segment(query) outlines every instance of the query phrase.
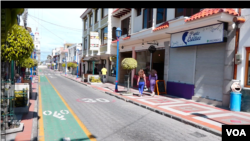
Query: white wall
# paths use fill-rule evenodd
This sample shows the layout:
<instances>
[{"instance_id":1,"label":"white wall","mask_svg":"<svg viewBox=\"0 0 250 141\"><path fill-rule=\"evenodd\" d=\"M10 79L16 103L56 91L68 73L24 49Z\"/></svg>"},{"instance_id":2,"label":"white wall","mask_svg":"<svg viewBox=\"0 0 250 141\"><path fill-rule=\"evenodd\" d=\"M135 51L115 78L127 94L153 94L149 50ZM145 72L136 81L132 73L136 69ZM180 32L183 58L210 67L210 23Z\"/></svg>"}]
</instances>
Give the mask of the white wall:
<instances>
[{"instance_id":1,"label":"white wall","mask_svg":"<svg viewBox=\"0 0 250 141\"><path fill-rule=\"evenodd\" d=\"M237 79L242 81L240 82L242 87L244 86L245 66L246 62L245 57L246 59L246 47L250 47L250 16L250 9L242 9L241 14L242 17L243 15L246 20L245 23L244 23L239 26L240 28L239 44L239 48L238 53L242 54L242 63L237 66Z\"/></svg>"}]
</instances>

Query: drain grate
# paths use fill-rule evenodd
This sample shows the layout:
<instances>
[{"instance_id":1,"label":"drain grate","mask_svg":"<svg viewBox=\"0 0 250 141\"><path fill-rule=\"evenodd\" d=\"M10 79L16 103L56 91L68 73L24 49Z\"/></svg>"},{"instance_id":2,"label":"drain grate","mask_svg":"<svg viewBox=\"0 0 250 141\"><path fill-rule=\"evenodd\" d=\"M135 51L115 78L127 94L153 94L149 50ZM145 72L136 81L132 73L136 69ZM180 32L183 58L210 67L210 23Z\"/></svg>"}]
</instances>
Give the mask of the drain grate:
<instances>
[{"instance_id":1,"label":"drain grate","mask_svg":"<svg viewBox=\"0 0 250 141\"><path fill-rule=\"evenodd\" d=\"M198 132L195 132L190 134L198 138L205 137L207 136Z\"/></svg>"}]
</instances>

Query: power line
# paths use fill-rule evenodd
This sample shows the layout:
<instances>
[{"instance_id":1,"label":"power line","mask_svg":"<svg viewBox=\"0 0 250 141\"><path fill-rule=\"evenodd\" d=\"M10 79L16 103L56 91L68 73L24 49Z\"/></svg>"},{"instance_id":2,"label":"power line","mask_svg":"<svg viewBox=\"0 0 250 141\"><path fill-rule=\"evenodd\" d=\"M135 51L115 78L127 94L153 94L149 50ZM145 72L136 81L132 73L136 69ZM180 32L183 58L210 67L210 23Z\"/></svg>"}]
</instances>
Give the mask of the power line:
<instances>
[{"instance_id":1,"label":"power line","mask_svg":"<svg viewBox=\"0 0 250 141\"><path fill-rule=\"evenodd\" d=\"M59 38L64 41L64 39L63 39L52 32L40 24L38 25L40 25L53 34ZM38 23L38 22L31 17L34 21Z\"/></svg>"},{"instance_id":2,"label":"power line","mask_svg":"<svg viewBox=\"0 0 250 141\"><path fill-rule=\"evenodd\" d=\"M82 32L82 29L80 29L69 27L64 26L55 24L41 19L29 14L28 15L39 20L49 23L53 25L59 26L65 28L76 31L78 31Z\"/></svg>"}]
</instances>

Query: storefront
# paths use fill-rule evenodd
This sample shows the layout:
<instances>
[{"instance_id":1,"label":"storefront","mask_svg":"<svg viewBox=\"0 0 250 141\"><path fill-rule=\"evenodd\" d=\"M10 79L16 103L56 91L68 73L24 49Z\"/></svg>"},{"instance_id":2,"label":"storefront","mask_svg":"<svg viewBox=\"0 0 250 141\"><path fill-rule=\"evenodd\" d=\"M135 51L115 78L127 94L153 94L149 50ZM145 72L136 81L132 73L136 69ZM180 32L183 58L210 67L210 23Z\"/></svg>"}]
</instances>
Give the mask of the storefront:
<instances>
[{"instance_id":1,"label":"storefront","mask_svg":"<svg viewBox=\"0 0 250 141\"><path fill-rule=\"evenodd\" d=\"M230 36L227 36L228 23L220 23L202 27L196 28L176 33L171 34L171 38L169 52L169 65L167 85L167 92L168 94L189 99L194 99L198 97L205 98L209 100L214 100L218 101L222 105L222 101L228 103L228 92L231 90L228 86L233 77L233 64L228 60L233 60L233 56L229 55L234 52L231 48L235 45L230 42L234 42L235 30L230 31Z\"/></svg>"}]
</instances>

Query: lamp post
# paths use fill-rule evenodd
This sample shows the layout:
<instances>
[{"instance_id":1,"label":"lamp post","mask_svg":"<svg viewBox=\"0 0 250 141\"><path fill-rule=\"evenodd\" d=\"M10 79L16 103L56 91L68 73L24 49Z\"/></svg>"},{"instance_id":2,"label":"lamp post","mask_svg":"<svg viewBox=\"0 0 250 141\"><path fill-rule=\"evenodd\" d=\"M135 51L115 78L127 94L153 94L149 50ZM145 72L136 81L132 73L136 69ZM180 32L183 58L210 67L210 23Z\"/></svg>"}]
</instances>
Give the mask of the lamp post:
<instances>
[{"instance_id":1,"label":"lamp post","mask_svg":"<svg viewBox=\"0 0 250 141\"><path fill-rule=\"evenodd\" d=\"M77 79L78 77L78 58L79 54L78 56L79 50L78 48L77 50L76 58L77 64Z\"/></svg>"},{"instance_id":2,"label":"lamp post","mask_svg":"<svg viewBox=\"0 0 250 141\"><path fill-rule=\"evenodd\" d=\"M117 57L116 61L117 59L116 66L116 79L115 92L118 92L118 79L119 69L118 65L119 61L119 37L121 36L122 30L118 27L116 30L117 44Z\"/></svg>"},{"instance_id":3,"label":"lamp post","mask_svg":"<svg viewBox=\"0 0 250 141\"><path fill-rule=\"evenodd\" d=\"M65 75L67 75L67 53L65 53Z\"/></svg>"}]
</instances>

